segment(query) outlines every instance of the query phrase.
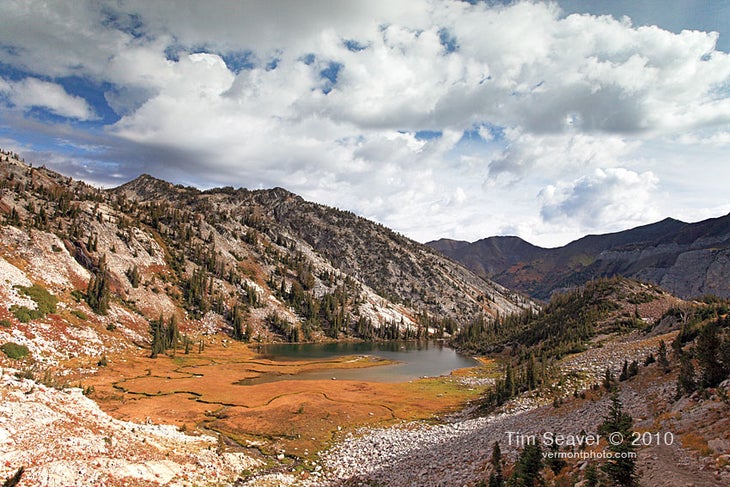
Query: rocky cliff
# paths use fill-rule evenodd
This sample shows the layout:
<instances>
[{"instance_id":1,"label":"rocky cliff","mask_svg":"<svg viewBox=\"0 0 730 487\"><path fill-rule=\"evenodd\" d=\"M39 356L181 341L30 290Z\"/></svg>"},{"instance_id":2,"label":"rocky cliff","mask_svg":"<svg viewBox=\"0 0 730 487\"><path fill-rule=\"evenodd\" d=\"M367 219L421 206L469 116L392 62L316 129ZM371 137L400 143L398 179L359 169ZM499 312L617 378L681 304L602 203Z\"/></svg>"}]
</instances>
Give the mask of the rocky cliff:
<instances>
[{"instance_id":1,"label":"rocky cliff","mask_svg":"<svg viewBox=\"0 0 730 487\"><path fill-rule=\"evenodd\" d=\"M687 223L670 219L624 231L602 235L590 235L558 248L547 249L534 246L516 237L492 237L475 242L436 241L428 244L465 265L479 275L492 279L509 288L518 290L540 299L547 299L553 292L576 286L595 278L621 275L658 284L677 296L688 298L708 294L730 297L730 282L727 278L730 273L730 215L694 223Z\"/></svg>"}]
</instances>

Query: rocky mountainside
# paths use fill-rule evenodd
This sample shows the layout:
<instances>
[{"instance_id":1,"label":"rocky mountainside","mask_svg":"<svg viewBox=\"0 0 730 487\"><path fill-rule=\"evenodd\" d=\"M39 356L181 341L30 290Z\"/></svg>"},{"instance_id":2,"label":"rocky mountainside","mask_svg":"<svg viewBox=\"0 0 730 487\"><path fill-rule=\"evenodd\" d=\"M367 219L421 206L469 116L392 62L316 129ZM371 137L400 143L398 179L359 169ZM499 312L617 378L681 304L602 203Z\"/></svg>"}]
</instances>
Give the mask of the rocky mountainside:
<instances>
[{"instance_id":1,"label":"rocky mountainside","mask_svg":"<svg viewBox=\"0 0 730 487\"><path fill-rule=\"evenodd\" d=\"M23 162L14 154L2 153L0 163L0 306L0 480L22 473L26 485L300 485L481 485L491 474L487 460L494 441L502 442L508 475L522 448L506 443L505 431L536 433L552 428L566 433L597 430L610 402L600 383L608 369L620 380L613 381L640 431L671 431L678 440L675 444L640 449L641 476L652 486L690 479L698 486L720 485L730 479L727 387L717 384L730 369L729 305L725 302L686 303L651 285L627 279L600 279L570 293L558 294L544 307L476 275L436 251L353 214L309 202L281 188L255 191L227 188L205 191L178 186L145 175L107 192ZM390 384L337 380L286 380L253 384L260 374L323 367L323 362L274 363L242 342L424 337L457 335L452 344L489 355L480 366L447 376ZM718 239L723 222L677 233L648 229L644 238L668 246ZM555 472L542 468L548 485L568 485L586 477L588 463L578 459ZM420 416L423 405L444 401L438 415L465 405L469 408L435 425L433 416ZM521 266L497 239L493 251L502 266ZM544 251L513 238L509 243L534 256ZM667 364L660 367L661 340L672 346ZM682 379L687 363L697 368L693 383ZM356 367L361 356L324 367ZM627 249L632 241L618 238L611 250ZM314 451L320 437L331 449ZM600 238L585 240L599 250ZM352 426L373 426L352 434ZM470 245L443 243L454 250Z\"/></svg>"},{"instance_id":2,"label":"rocky mountainside","mask_svg":"<svg viewBox=\"0 0 730 487\"><path fill-rule=\"evenodd\" d=\"M46 359L61 353L78 353L92 341L114 348L132 342L142 346L155 346L149 327L193 335L206 331L222 331L242 341L304 341L350 337L389 338L450 334L474 314L497 315L532 306L531 302L471 272L429 248L353 214L312 203L282 189L254 191L226 188L205 191L173 185L146 175L115 189L103 191L47 170L25 164L14 154L2 153L0 168L0 211L4 219L0 231L0 293L8 304L1 317L9 326L0 328L0 342L12 339L33 349L43 346L38 338L60 341L62 335L76 346L48 346L48 353L37 350ZM38 331L44 320L56 326L52 334ZM39 296L54 302L43 311Z\"/></svg>"},{"instance_id":3,"label":"rocky mountainside","mask_svg":"<svg viewBox=\"0 0 730 487\"><path fill-rule=\"evenodd\" d=\"M532 245L517 237L491 237L471 243L444 239L427 244L463 264L482 277L492 279L509 288L520 291L539 299L547 299L553 292L576 286L596 278L620 275L658 284L675 295L686 298L709 294L730 298L730 282L727 278L730 273L730 215L694 223L686 223L669 218L659 222L616 233L587 236L561 247L548 249Z\"/></svg>"}]
</instances>

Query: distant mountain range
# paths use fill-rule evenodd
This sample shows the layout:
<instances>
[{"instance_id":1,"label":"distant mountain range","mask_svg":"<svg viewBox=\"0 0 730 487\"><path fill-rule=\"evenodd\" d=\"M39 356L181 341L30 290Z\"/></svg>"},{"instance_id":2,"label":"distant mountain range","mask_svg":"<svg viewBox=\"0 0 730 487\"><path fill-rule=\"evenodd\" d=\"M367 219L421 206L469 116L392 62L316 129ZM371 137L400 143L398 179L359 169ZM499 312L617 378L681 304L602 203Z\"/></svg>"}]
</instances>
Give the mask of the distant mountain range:
<instances>
[{"instance_id":1,"label":"distant mountain range","mask_svg":"<svg viewBox=\"0 0 730 487\"><path fill-rule=\"evenodd\" d=\"M552 293L580 285L594 278L621 275L657 284L683 299L709 294L730 298L730 215L694 223L687 223L670 218L654 223L619 232L600 235L589 235L558 248L541 248L516 237L491 237L472 242L445 239L429 242L428 245L464 265L482 277L493 280L506 287L540 299L548 299Z\"/></svg>"}]
</instances>

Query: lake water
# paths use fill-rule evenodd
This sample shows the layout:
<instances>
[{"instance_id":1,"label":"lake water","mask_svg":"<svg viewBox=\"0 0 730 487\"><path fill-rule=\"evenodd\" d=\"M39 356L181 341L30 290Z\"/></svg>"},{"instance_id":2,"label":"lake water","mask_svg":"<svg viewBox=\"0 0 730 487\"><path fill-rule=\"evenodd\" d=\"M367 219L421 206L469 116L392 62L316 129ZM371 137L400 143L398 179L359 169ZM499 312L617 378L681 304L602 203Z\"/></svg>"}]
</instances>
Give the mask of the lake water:
<instances>
[{"instance_id":1,"label":"lake water","mask_svg":"<svg viewBox=\"0 0 730 487\"><path fill-rule=\"evenodd\" d=\"M323 379L354 380L384 382L402 382L426 376L431 377L449 374L452 370L478 365L477 361L471 357L460 354L439 342L337 342L332 343L282 344L263 345L258 350L262 355L277 361L295 360L322 359L353 355L365 355L384 358L399 363L356 369L329 369L307 372L291 376L268 375L254 380L253 383L269 382L276 380L310 380Z\"/></svg>"}]
</instances>

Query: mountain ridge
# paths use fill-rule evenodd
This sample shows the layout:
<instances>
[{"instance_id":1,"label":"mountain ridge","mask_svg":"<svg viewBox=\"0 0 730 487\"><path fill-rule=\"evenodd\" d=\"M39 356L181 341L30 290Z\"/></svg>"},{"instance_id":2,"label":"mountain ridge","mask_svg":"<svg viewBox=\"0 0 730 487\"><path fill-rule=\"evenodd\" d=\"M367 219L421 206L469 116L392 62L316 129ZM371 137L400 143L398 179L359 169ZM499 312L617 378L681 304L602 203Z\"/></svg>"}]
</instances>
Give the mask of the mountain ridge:
<instances>
[{"instance_id":1,"label":"mountain ridge","mask_svg":"<svg viewBox=\"0 0 730 487\"><path fill-rule=\"evenodd\" d=\"M439 240L426 243L466 266L479 275L539 299L547 299L553 292L577 286L595 278L621 275L654 283L685 299L704 294L716 294L723 297L730 297L730 286L720 277L730 271L730 214L693 223L687 223L672 218L618 232L585 236L560 247L550 248L537 247L517 237L490 237L469 243Z\"/></svg>"},{"instance_id":2,"label":"mountain ridge","mask_svg":"<svg viewBox=\"0 0 730 487\"><path fill-rule=\"evenodd\" d=\"M185 329L195 330L204 318L214 321L220 329L240 339L304 341L347 338L413 338L417 336L453 333L474 314L499 315L534 305L530 300L480 277L428 247L352 213L310 202L283 188L256 190L227 187L204 190L178 185L144 174L116 188L100 190L44 168L23 163L16 154L4 153L0 167L0 212L6 239L24 239L39 256L55 256L33 242L36 234L60 252L83 268L70 274L67 285L52 292L91 294L91 279L104 284L99 296L86 296L95 307L101 298L100 320L108 312L133 312L143 319L130 322L138 336L137 343L145 343L145 323L175 316ZM32 274L28 280L46 282L49 277ZM10 253L0 253L0 257L17 258Z\"/></svg>"}]
</instances>

